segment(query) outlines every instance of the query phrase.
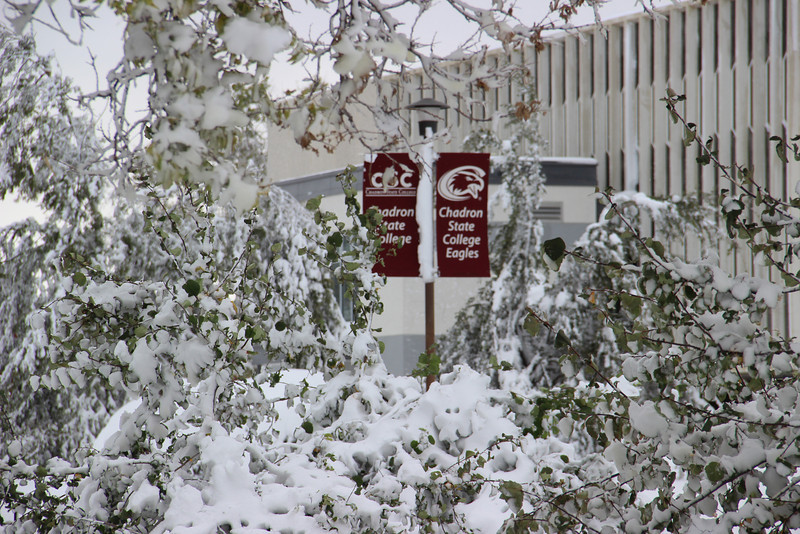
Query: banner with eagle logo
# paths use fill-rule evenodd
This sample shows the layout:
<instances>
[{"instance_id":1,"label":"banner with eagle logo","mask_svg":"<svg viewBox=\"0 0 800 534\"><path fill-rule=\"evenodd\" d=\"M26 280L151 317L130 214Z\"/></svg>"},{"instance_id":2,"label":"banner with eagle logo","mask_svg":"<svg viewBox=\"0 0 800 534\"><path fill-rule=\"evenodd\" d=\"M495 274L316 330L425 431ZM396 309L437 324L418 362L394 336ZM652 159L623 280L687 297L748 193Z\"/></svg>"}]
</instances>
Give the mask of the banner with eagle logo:
<instances>
[{"instance_id":1,"label":"banner with eagle logo","mask_svg":"<svg viewBox=\"0 0 800 534\"><path fill-rule=\"evenodd\" d=\"M438 269L440 277L490 277L488 245L488 197L490 162L489 153L440 153L436 162L437 171L436 192L436 228Z\"/></svg>"}]
</instances>

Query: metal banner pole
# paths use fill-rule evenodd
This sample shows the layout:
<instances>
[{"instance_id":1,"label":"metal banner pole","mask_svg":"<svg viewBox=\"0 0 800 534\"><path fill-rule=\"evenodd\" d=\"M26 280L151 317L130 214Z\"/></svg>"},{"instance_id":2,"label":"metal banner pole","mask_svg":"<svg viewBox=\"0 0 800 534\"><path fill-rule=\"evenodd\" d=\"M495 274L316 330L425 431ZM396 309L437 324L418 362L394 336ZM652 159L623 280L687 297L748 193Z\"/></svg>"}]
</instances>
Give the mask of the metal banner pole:
<instances>
[{"instance_id":1,"label":"metal banner pole","mask_svg":"<svg viewBox=\"0 0 800 534\"><path fill-rule=\"evenodd\" d=\"M433 348L435 343L434 260L434 250L435 234L433 226L433 208L434 178L433 171L434 155L433 138L437 129L438 118L436 113L447 108L446 104L430 98L425 98L412 104L407 108L418 111L419 132L424 141L422 152L423 167L422 174L418 190L417 215L420 228L420 246L419 250L420 274L425 284L425 351L429 354L433 353ZM436 375L426 375L426 389L436 380ZM422 231L423 226L427 231Z\"/></svg>"},{"instance_id":2,"label":"metal banner pole","mask_svg":"<svg viewBox=\"0 0 800 534\"><path fill-rule=\"evenodd\" d=\"M434 352L435 336L435 289L433 276L434 266L434 243L435 234L433 228L433 184L435 178L433 172L434 153L433 138L435 131L435 125L426 125L420 120L420 127L425 128L424 133L425 145L423 149L423 180L426 184L424 191L420 190L417 194L426 194L430 199L430 209L423 215L430 218L429 251L430 249L429 264L425 268L421 268L421 273L426 280L425 285L425 350L429 355ZM430 374L426 376L426 391L436 379L436 375ZM426 270L430 275L426 277Z\"/></svg>"}]
</instances>

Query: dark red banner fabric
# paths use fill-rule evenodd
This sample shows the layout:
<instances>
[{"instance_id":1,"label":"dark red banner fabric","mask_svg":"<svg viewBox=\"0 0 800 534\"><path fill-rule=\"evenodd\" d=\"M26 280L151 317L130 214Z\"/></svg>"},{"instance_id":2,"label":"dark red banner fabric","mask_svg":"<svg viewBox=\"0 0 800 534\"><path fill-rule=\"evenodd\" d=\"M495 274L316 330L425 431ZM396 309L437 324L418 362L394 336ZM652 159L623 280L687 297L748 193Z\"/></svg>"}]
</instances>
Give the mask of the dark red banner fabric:
<instances>
[{"instance_id":1,"label":"dark red banner fabric","mask_svg":"<svg viewBox=\"0 0 800 534\"><path fill-rule=\"evenodd\" d=\"M441 153L437 159L436 216L436 228L438 269L440 277L490 277L490 270L488 248L488 196L490 161L487 153Z\"/></svg>"},{"instance_id":2,"label":"dark red banner fabric","mask_svg":"<svg viewBox=\"0 0 800 534\"><path fill-rule=\"evenodd\" d=\"M374 207L382 213L388 231L382 238L382 247L379 253L379 260L373 268L374 272L388 276L403 277L415 277L419 275L419 266L417 248L419 244L419 233L416 218L416 195L420 177L418 167L406 153L381 153L376 155L372 161L365 161L362 205L364 210Z\"/></svg>"}]
</instances>

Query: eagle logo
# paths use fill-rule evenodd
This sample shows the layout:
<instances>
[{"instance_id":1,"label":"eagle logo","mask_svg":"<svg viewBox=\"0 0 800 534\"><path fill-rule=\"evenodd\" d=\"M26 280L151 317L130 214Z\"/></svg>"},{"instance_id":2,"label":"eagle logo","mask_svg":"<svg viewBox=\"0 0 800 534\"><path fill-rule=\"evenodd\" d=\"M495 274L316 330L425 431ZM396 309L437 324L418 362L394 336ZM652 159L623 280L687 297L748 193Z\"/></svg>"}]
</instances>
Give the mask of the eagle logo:
<instances>
[{"instance_id":1,"label":"eagle logo","mask_svg":"<svg viewBox=\"0 0 800 534\"><path fill-rule=\"evenodd\" d=\"M469 198L478 199L479 194L485 187L485 179L486 173L484 169L476 166L463 166L451 170L444 174L438 181L437 188L439 195L445 199L456 202L463 201Z\"/></svg>"}]
</instances>

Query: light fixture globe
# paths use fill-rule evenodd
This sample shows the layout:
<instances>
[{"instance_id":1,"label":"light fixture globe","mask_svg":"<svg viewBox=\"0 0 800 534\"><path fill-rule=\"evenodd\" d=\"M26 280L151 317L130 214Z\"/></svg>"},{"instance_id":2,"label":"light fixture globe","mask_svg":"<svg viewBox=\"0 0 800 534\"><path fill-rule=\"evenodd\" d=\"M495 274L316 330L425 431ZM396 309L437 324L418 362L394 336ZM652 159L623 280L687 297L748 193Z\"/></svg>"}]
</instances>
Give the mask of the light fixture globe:
<instances>
[{"instance_id":1,"label":"light fixture globe","mask_svg":"<svg viewBox=\"0 0 800 534\"><path fill-rule=\"evenodd\" d=\"M430 98L423 98L407 106L407 109L418 112L418 123L420 136L426 137L426 132L429 128L435 134L438 128L439 112L449 107L446 103Z\"/></svg>"}]
</instances>

